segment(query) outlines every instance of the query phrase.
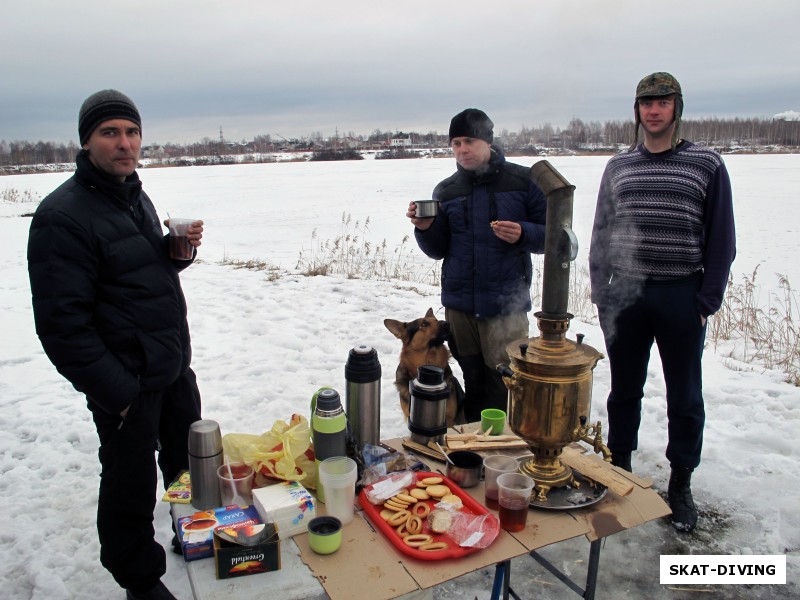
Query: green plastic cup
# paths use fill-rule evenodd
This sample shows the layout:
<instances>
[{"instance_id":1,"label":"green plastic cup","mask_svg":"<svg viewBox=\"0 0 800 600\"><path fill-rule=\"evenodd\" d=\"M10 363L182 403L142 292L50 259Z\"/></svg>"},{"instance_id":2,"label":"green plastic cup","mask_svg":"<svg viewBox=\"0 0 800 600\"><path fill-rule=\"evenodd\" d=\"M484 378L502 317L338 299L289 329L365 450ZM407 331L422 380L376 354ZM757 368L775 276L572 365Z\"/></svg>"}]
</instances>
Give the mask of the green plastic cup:
<instances>
[{"instance_id":1,"label":"green plastic cup","mask_svg":"<svg viewBox=\"0 0 800 600\"><path fill-rule=\"evenodd\" d=\"M320 516L312 519L308 524L308 538L310 547L315 553L324 555L333 553L338 550L342 542L342 523L338 518L331 516Z\"/></svg>"},{"instance_id":2,"label":"green plastic cup","mask_svg":"<svg viewBox=\"0 0 800 600\"><path fill-rule=\"evenodd\" d=\"M506 414L504 410L489 408L491 409L484 409L481 413L481 430L490 435L499 435L503 433L506 420Z\"/></svg>"}]
</instances>

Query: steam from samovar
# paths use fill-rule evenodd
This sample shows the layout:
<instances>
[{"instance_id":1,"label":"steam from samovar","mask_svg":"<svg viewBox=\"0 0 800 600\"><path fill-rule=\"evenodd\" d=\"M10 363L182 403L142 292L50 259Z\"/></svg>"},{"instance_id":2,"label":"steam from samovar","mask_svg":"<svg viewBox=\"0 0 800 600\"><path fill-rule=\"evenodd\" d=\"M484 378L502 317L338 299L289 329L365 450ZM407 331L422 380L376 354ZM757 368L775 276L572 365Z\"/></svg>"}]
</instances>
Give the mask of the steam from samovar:
<instances>
[{"instance_id":1,"label":"steam from samovar","mask_svg":"<svg viewBox=\"0 0 800 600\"><path fill-rule=\"evenodd\" d=\"M567 312L569 294L570 264L577 257L578 245L572 229L574 187L547 161L536 162L531 171L531 178L547 196L545 245L542 292L542 310L534 314L537 319L540 336L511 342L506 349L511 365L497 365L510 394L508 419L511 429L529 444L533 456L521 466L521 470L536 480L536 501L545 502L550 489L568 485L577 486L572 469L562 463L560 458L563 448L570 443L581 441L591 444L596 452L602 452L606 460L610 460L610 452L603 442L601 424L587 425L590 416L593 368L605 356L582 342L584 336L578 333L576 342L565 338L573 315Z\"/></svg>"}]
</instances>

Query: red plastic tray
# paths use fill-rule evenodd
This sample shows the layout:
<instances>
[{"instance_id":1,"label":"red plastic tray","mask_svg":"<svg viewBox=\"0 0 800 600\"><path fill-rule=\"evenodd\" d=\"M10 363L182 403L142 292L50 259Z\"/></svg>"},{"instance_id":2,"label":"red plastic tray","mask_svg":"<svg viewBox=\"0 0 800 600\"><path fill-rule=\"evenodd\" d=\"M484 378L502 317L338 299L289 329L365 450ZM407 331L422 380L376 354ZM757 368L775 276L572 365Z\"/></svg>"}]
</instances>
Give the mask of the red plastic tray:
<instances>
[{"instance_id":1,"label":"red plastic tray","mask_svg":"<svg viewBox=\"0 0 800 600\"><path fill-rule=\"evenodd\" d=\"M447 533L434 533L427 524L427 518L423 519L423 534L430 534L433 538L433 542L446 542L449 547L441 550L423 551L405 544L394 528L385 521L380 515L383 506L370 504L366 494L372 487L367 485L359 494L360 504L365 514L377 529L382 532L393 545L401 552L409 556L422 560L438 560L462 557L482 549L475 547L462 547L453 541ZM499 531L499 523L496 517L455 483L440 473L428 472L416 472L416 481L430 477L441 477L443 485L447 486L453 494L459 497L462 501L463 506L461 511L478 516L486 514L490 515L489 526L495 528ZM437 501L431 500L419 500L428 504L432 510Z\"/></svg>"}]
</instances>

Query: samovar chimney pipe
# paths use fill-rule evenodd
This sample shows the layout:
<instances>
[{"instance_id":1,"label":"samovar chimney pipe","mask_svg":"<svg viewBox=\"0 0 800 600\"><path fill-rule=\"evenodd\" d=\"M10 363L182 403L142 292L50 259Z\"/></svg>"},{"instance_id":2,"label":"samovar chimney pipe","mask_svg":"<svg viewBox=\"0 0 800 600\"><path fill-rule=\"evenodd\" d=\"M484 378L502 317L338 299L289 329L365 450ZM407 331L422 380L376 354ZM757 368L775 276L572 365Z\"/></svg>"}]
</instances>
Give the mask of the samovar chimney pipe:
<instances>
[{"instance_id":1,"label":"samovar chimney pipe","mask_svg":"<svg viewBox=\"0 0 800 600\"><path fill-rule=\"evenodd\" d=\"M578 243L572 228L574 186L569 183L548 161L543 160L534 164L531 170L531 178L547 197L542 294L542 311L535 316L543 319L554 320L571 319L572 315L567 312L569 295L570 263L577 257Z\"/></svg>"}]
</instances>

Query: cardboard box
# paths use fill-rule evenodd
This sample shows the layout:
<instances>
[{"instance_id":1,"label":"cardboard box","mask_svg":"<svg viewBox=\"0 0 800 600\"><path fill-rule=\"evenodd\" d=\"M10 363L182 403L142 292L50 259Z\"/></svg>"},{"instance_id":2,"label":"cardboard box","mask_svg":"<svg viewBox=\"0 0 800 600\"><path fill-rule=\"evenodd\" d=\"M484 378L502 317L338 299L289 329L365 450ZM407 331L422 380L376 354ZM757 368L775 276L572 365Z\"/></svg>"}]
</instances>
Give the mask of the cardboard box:
<instances>
[{"instance_id":1,"label":"cardboard box","mask_svg":"<svg viewBox=\"0 0 800 600\"><path fill-rule=\"evenodd\" d=\"M175 479L170 484L166 490L162 500L166 502L185 504L191 503L191 480L189 470L182 470Z\"/></svg>"},{"instance_id":2,"label":"cardboard box","mask_svg":"<svg viewBox=\"0 0 800 600\"><path fill-rule=\"evenodd\" d=\"M272 524L266 524L268 541L252 546L245 546L227 541L215 533L213 537L213 543L216 575L217 579L223 579L280 570L281 566L280 541L275 528Z\"/></svg>"},{"instance_id":3,"label":"cardboard box","mask_svg":"<svg viewBox=\"0 0 800 600\"><path fill-rule=\"evenodd\" d=\"M261 519L265 523L273 523L277 529L280 539L287 539L292 536L306 531L308 522L316 516L316 501L303 485L297 482L283 482L253 490L253 502Z\"/></svg>"},{"instance_id":4,"label":"cardboard box","mask_svg":"<svg viewBox=\"0 0 800 600\"><path fill-rule=\"evenodd\" d=\"M213 529L257 524L262 522L255 507L251 506L241 507L234 505L199 512L178 519L178 536L182 547L184 559L190 561L214 556Z\"/></svg>"}]
</instances>

